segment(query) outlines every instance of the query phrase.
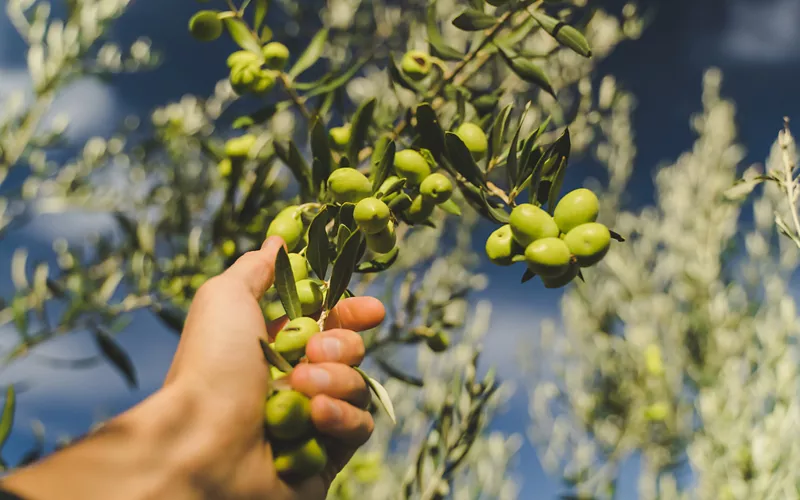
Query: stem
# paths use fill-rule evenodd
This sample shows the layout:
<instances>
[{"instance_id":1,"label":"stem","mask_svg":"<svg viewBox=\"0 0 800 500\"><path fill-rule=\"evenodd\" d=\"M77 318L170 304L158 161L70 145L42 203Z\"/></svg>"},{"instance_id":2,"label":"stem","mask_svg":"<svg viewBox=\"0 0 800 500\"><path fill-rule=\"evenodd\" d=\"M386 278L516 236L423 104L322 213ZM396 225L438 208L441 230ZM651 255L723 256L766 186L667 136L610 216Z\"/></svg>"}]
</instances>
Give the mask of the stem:
<instances>
[{"instance_id":1,"label":"stem","mask_svg":"<svg viewBox=\"0 0 800 500\"><path fill-rule=\"evenodd\" d=\"M291 86L292 82L290 78L285 73L281 73L279 77L286 92L294 104L309 123L311 122L313 116L309 109L306 107L304 99L298 95L294 88Z\"/></svg>"},{"instance_id":2,"label":"stem","mask_svg":"<svg viewBox=\"0 0 800 500\"><path fill-rule=\"evenodd\" d=\"M788 118L784 118L784 129L779 135L779 141L782 152L782 160L784 171L787 199L788 197L789 206L796 235L800 236L800 219L795 201L795 181L793 178L793 172L795 167L789 154L789 147L792 142L792 137L789 128L789 122Z\"/></svg>"}]
</instances>

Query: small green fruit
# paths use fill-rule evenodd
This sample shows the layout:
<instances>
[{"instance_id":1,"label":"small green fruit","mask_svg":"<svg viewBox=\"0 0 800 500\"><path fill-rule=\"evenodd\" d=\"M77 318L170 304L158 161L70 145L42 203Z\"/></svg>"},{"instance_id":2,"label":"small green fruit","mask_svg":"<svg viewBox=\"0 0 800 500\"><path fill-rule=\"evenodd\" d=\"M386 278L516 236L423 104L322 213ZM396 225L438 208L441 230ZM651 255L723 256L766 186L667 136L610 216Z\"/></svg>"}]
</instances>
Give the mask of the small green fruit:
<instances>
[{"instance_id":1,"label":"small green fruit","mask_svg":"<svg viewBox=\"0 0 800 500\"><path fill-rule=\"evenodd\" d=\"M247 50L240 50L231 54L227 59L227 66L233 70L234 68L252 65L256 67L260 66L259 56Z\"/></svg>"},{"instance_id":2,"label":"small green fruit","mask_svg":"<svg viewBox=\"0 0 800 500\"><path fill-rule=\"evenodd\" d=\"M273 461L277 474L286 480L295 481L300 481L310 478L319 474L324 470L327 464L327 454L323 448L316 439L313 437L305 441L288 449L277 451Z\"/></svg>"},{"instance_id":3,"label":"small green fruit","mask_svg":"<svg viewBox=\"0 0 800 500\"><path fill-rule=\"evenodd\" d=\"M390 252L395 248L396 242L396 235L393 222L389 221L385 227L380 232L365 235L367 247L372 251L378 254L385 254Z\"/></svg>"},{"instance_id":4,"label":"small green fruit","mask_svg":"<svg viewBox=\"0 0 800 500\"><path fill-rule=\"evenodd\" d=\"M519 244L525 248L533 242L539 239L553 237L558 237L559 233L558 227L553 219L547 212L536 206L531 204L520 204L512 210L509 222L514 238Z\"/></svg>"},{"instance_id":5,"label":"small green fruit","mask_svg":"<svg viewBox=\"0 0 800 500\"><path fill-rule=\"evenodd\" d=\"M265 308L265 315L268 321L272 322L284 317L286 314L285 310L279 299L275 301L269 302Z\"/></svg>"},{"instance_id":6,"label":"small green fruit","mask_svg":"<svg viewBox=\"0 0 800 500\"><path fill-rule=\"evenodd\" d=\"M421 223L429 219L436 205L429 199L419 194L413 201L411 205L406 212L406 216L409 221L413 223Z\"/></svg>"},{"instance_id":7,"label":"small green fruit","mask_svg":"<svg viewBox=\"0 0 800 500\"><path fill-rule=\"evenodd\" d=\"M355 169L351 168L339 168L331 173L327 182L328 190L336 202L341 203L357 203L363 199L371 195L372 186L368 179L362 173Z\"/></svg>"},{"instance_id":8,"label":"small green fruit","mask_svg":"<svg viewBox=\"0 0 800 500\"><path fill-rule=\"evenodd\" d=\"M280 236L284 241L289 251L293 251L301 241L304 235L304 226L299 207L292 206L280 212L270 224L266 236Z\"/></svg>"},{"instance_id":9,"label":"small green fruit","mask_svg":"<svg viewBox=\"0 0 800 500\"><path fill-rule=\"evenodd\" d=\"M654 376L661 376L664 372L663 362L660 347L654 344L651 344L646 347L644 355L645 355L645 363L648 373Z\"/></svg>"},{"instance_id":10,"label":"small green fruit","mask_svg":"<svg viewBox=\"0 0 800 500\"><path fill-rule=\"evenodd\" d=\"M298 280L296 284L298 294L300 301L302 314L307 315L313 314L321 309L323 300L323 295L321 287L316 281L309 279Z\"/></svg>"},{"instance_id":11,"label":"small green fruit","mask_svg":"<svg viewBox=\"0 0 800 500\"><path fill-rule=\"evenodd\" d=\"M537 240L526 247L525 254L525 259L530 270L538 275L545 277L555 277L564 275L569 269L571 258L570 250L564 241L556 237L550 237Z\"/></svg>"},{"instance_id":12,"label":"small green fruit","mask_svg":"<svg viewBox=\"0 0 800 500\"><path fill-rule=\"evenodd\" d=\"M445 202L451 198L453 191L453 185L449 178L440 173L433 173L425 178L420 185L420 194L430 199L436 204L440 204Z\"/></svg>"},{"instance_id":13,"label":"small green fruit","mask_svg":"<svg viewBox=\"0 0 800 500\"><path fill-rule=\"evenodd\" d=\"M287 374L274 366L270 366L270 376L272 380L277 380L283 378ZM269 346L274 349L274 345Z\"/></svg>"},{"instance_id":14,"label":"small green fruit","mask_svg":"<svg viewBox=\"0 0 800 500\"><path fill-rule=\"evenodd\" d=\"M434 352L439 353L446 351L450 344L450 340L448 335L443 332L437 332L437 333L427 338L426 341L427 346Z\"/></svg>"},{"instance_id":15,"label":"small green fruit","mask_svg":"<svg viewBox=\"0 0 800 500\"><path fill-rule=\"evenodd\" d=\"M225 143L224 150L227 157L234 158L246 158L256 142L256 137L251 134L246 134L239 137L230 139Z\"/></svg>"},{"instance_id":16,"label":"small green fruit","mask_svg":"<svg viewBox=\"0 0 800 500\"><path fill-rule=\"evenodd\" d=\"M307 259L303 256L299 254L295 253L290 253L288 255L295 282L307 279L309 275L309 265Z\"/></svg>"},{"instance_id":17,"label":"small green fruit","mask_svg":"<svg viewBox=\"0 0 800 500\"><path fill-rule=\"evenodd\" d=\"M283 71L289 58L289 49L283 44L279 42L271 42L262 47L262 53L265 61L265 65L267 68L279 71Z\"/></svg>"},{"instance_id":18,"label":"small green fruit","mask_svg":"<svg viewBox=\"0 0 800 500\"><path fill-rule=\"evenodd\" d=\"M594 222L596 221L599 213L599 201L596 195L592 191L582 188L570 192L559 201L554 211L553 217L561 232L566 233L583 224Z\"/></svg>"},{"instance_id":19,"label":"small green fruit","mask_svg":"<svg viewBox=\"0 0 800 500\"><path fill-rule=\"evenodd\" d=\"M647 407L644 412L644 416L646 420L653 422L657 422L664 421L669 416L670 410L669 406L663 402L657 402Z\"/></svg>"},{"instance_id":20,"label":"small green fruit","mask_svg":"<svg viewBox=\"0 0 800 500\"><path fill-rule=\"evenodd\" d=\"M218 12L209 10L202 10L193 15L189 22L189 30L192 36L198 40L207 42L215 40L221 36L223 29L223 25L218 16Z\"/></svg>"},{"instance_id":21,"label":"small green fruit","mask_svg":"<svg viewBox=\"0 0 800 500\"><path fill-rule=\"evenodd\" d=\"M581 225L571 230L565 237L563 241L565 242L581 267L589 267L598 263L604 258L610 248L611 236L607 227L599 223L594 222Z\"/></svg>"},{"instance_id":22,"label":"small green fruit","mask_svg":"<svg viewBox=\"0 0 800 500\"><path fill-rule=\"evenodd\" d=\"M232 240L225 240L222 245L222 252L226 257L230 257L234 255L236 251L236 243Z\"/></svg>"},{"instance_id":23,"label":"small green fruit","mask_svg":"<svg viewBox=\"0 0 800 500\"><path fill-rule=\"evenodd\" d=\"M486 254L492 263L501 266L510 266L513 262L512 260L515 255L521 254L523 249L514 241L510 225L506 224L493 232L487 239L485 247Z\"/></svg>"},{"instance_id":24,"label":"small green fruit","mask_svg":"<svg viewBox=\"0 0 800 500\"><path fill-rule=\"evenodd\" d=\"M403 55L400 66L403 72L410 78L415 81L419 81L425 78L430 72L432 68L432 61L428 53L417 50L412 50Z\"/></svg>"},{"instance_id":25,"label":"small green fruit","mask_svg":"<svg viewBox=\"0 0 800 500\"><path fill-rule=\"evenodd\" d=\"M394 168L398 176L406 179L409 185L418 185L426 178L430 175L431 171L430 166L425 158L417 151L409 149L405 149L396 153L394 160Z\"/></svg>"},{"instance_id":26,"label":"small green fruit","mask_svg":"<svg viewBox=\"0 0 800 500\"><path fill-rule=\"evenodd\" d=\"M344 126L332 128L329 132L329 137L335 148L339 151L343 151L348 145L350 141L351 137L351 128L348 124Z\"/></svg>"},{"instance_id":27,"label":"small green fruit","mask_svg":"<svg viewBox=\"0 0 800 500\"><path fill-rule=\"evenodd\" d=\"M265 94L274 88L276 81L275 77L270 70L259 70L253 82L250 87L250 90L255 94Z\"/></svg>"},{"instance_id":28,"label":"small green fruit","mask_svg":"<svg viewBox=\"0 0 800 500\"><path fill-rule=\"evenodd\" d=\"M353 212L353 216L357 224L362 231L367 234L375 234L385 229L390 220L390 211L387 205L382 201L373 197L368 197L358 202Z\"/></svg>"},{"instance_id":29,"label":"small green fruit","mask_svg":"<svg viewBox=\"0 0 800 500\"><path fill-rule=\"evenodd\" d=\"M223 158L217 165L218 174L222 177L226 177L230 175L232 171L232 163L230 158Z\"/></svg>"},{"instance_id":30,"label":"small green fruit","mask_svg":"<svg viewBox=\"0 0 800 500\"><path fill-rule=\"evenodd\" d=\"M286 325L276 336L274 344L274 350L280 354L290 363L295 363L301 359L305 353L305 348L311 337L320 332L320 328L317 322L313 318L303 317L289 321Z\"/></svg>"},{"instance_id":31,"label":"small green fruit","mask_svg":"<svg viewBox=\"0 0 800 500\"><path fill-rule=\"evenodd\" d=\"M477 125L473 123L464 123L456 130L456 134L465 144L475 160L479 161L484 158L488 150L488 140L486 135L482 129Z\"/></svg>"},{"instance_id":32,"label":"small green fruit","mask_svg":"<svg viewBox=\"0 0 800 500\"><path fill-rule=\"evenodd\" d=\"M310 399L306 395L293 390L285 390L277 392L267 399L264 410L266 427L271 436L280 440L293 440L307 434L312 428Z\"/></svg>"},{"instance_id":33,"label":"small green fruit","mask_svg":"<svg viewBox=\"0 0 800 500\"><path fill-rule=\"evenodd\" d=\"M546 289L555 289L564 287L573 281L578 275L580 268L577 263L571 262L568 270L562 275L553 277L541 276L540 277Z\"/></svg>"}]
</instances>

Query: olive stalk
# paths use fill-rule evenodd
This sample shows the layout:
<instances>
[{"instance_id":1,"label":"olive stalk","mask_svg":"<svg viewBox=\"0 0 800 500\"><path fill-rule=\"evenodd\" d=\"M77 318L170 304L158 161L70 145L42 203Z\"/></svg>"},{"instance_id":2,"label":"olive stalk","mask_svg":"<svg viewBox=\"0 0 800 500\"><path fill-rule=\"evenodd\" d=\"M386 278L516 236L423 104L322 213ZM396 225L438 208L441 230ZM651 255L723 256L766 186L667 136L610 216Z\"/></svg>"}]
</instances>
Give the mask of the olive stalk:
<instances>
[{"instance_id":1,"label":"olive stalk","mask_svg":"<svg viewBox=\"0 0 800 500\"><path fill-rule=\"evenodd\" d=\"M784 128L779 134L779 144L781 148L781 153L782 163L784 170L784 184L796 236L800 236L800 217L798 214L798 208L796 202L796 182L794 175L795 166L791 158L789 148L793 141L789 127L789 123L788 118L784 118ZM792 238L799 247L800 243L796 238Z\"/></svg>"}]
</instances>

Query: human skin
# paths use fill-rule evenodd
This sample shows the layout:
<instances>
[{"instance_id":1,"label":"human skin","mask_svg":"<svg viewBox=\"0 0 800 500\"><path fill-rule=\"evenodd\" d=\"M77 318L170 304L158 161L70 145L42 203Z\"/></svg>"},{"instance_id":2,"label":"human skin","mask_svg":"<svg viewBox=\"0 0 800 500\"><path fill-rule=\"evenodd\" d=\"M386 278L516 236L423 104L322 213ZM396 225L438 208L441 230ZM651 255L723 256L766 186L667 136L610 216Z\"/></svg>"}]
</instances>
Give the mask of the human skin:
<instances>
[{"instance_id":1,"label":"human skin","mask_svg":"<svg viewBox=\"0 0 800 500\"><path fill-rule=\"evenodd\" d=\"M144 401L111 420L76 443L32 465L15 471L1 481L0 486L28 500L126 500L155 499L187 500L204 499L324 499L331 481L372 433L374 422L366 410L370 395L361 376L352 368L362 362L365 346L356 331L371 329L383 320L385 311L378 299L362 297L341 300L326 319L325 330L308 341L307 362L296 366L289 379L293 388L311 397L312 421L322 436L330 457L325 472L298 485L287 484L278 477L272 463L272 450L263 433L264 404L269 388L269 368L259 347L259 339L273 340L286 318L266 324L258 300L273 283L275 257L283 242L278 236L267 239L261 249L244 255L222 274L209 280L198 291L192 303L177 350L163 386Z\"/></svg>"}]
</instances>

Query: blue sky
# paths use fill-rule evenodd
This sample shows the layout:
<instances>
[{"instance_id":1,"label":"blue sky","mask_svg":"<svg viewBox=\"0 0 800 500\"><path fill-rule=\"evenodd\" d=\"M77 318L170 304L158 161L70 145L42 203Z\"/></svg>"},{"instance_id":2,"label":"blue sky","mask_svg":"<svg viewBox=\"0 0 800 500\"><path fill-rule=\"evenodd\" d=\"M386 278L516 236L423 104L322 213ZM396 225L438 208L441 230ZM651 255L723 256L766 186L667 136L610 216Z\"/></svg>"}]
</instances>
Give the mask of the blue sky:
<instances>
[{"instance_id":1,"label":"blue sky","mask_svg":"<svg viewBox=\"0 0 800 500\"><path fill-rule=\"evenodd\" d=\"M701 74L708 66L719 66L724 72L723 94L736 102L741 135L748 152L746 163L763 161L785 116L800 117L800 101L795 94L800 68L800 0L650 0L642 3L646 9L652 9L656 17L640 41L624 44L599 69L599 74L612 73L638 98L635 123L639 152L628 201L630 209L652 201L652 171L659 163L676 158L693 140L688 124L689 116L700 109ZM219 44L199 45L182 29L197 4L183 1L165 9L161 0L136 0L111 33L124 46L140 35L147 35L164 55L164 65L154 72L116 78L108 85L85 81L67 90L56 105L73 118L72 138L76 141L91 134L103 135L109 126L130 112L146 115L154 106L179 99L185 93L207 94L221 74L226 48ZM101 366L82 372L42 370L31 363L0 372L0 384L29 379L36 387L20 395L17 431L10 442L9 455L16 458L31 442L28 422L36 417L45 423L50 441L63 432L82 433L96 416L114 414L132 405L158 386L168 366L177 339L144 314L121 338L137 365L149 367L140 371L142 389L129 393L120 377L109 367ZM512 352L521 335L535 334L531 327L556 310L558 295L532 284L520 289L518 272L485 266L482 270L490 274L491 285L483 294L496 302L492 331L493 340L487 347L487 360L499 364L503 377L517 379ZM30 244L33 254L45 255L53 235L68 233L71 238L82 239L88 226L96 227L108 222L101 218L91 221L79 218L57 219L42 219L0 244L0 262L7 262L16 243ZM0 93L25 85L22 46L4 17L0 15ZM524 446L516 472L524 480L522 498L553 498L559 492L558 481L544 476L531 446ZM528 417L524 380L518 380L519 392L506 412L493 425L502 430L524 432ZM47 346L46 351L64 356L78 355L90 346L88 339L77 335ZM631 463L622 479L621 498L635 498L635 463ZM577 164L567 184L577 185L596 168L589 164ZM0 288L8 289L8 265L0 266ZM480 227L476 242L489 233L490 225ZM8 335L0 335L0 347L8 344ZM607 0L603 4L616 5L622 2Z\"/></svg>"}]
</instances>

